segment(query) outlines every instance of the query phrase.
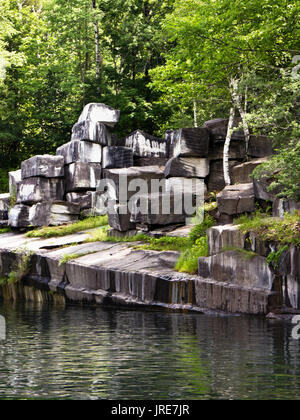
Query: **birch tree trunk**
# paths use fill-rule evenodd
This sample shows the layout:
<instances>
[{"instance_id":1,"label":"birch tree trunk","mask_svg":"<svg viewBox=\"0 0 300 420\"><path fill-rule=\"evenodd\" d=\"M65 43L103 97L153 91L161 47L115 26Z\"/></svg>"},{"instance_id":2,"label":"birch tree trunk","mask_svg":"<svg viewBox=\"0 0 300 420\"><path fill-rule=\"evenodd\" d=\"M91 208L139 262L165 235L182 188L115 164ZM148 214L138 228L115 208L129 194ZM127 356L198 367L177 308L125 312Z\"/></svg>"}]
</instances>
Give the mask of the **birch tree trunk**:
<instances>
[{"instance_id":1,"label":"birch tree trunk","mask_svg":"<svg viewBox=\"0 0 300 420\"><path fill-rule=\"evenodd\" d=\"M197 111L197 102L195 99L193 103L194 107L194 127L197 128L198 126Z\"/></svg>"},{"instance_id":2,"label":"birch tree trunk","mask_svg":"<svg viewBox=\"0 0 300 420\"><path fill-rule=\"evenodd\" d=\"M242 119L243 128L245 136L246 146L246 155L248 159L248 154L250 138L250 131L246 116L247 116L247 114L246 105L244 109L242 105L242 100L236 89L236 90L233 90L233 98L240 115ZM245 100L245 104L247 103Z\"/></svg>"},{"instance_id":3,"label":"birch tree trunk","mask_svg":"<svg viewBox=\"0 0 300 420\"><path fill-rule=\"evenodd\" d=\"M101 77L102 61L102 57L100 51L99 27L98 18L97 20L96 11L97 7L96 0L93 0L92 3L93 8L95 12L94 30L95 36L95 47L96 67L96 74L99 85L98 88L99 94L101 90L100 82L101 84Z\"/></svg>"},{"instance_id":4,"label":"birch tree trunk","mask_svg":"<svg viewBox=\"0 0 300 420\"><path fill-rule=\"evenodd\" d=\"M224 147L223 156L223 168L225 185L227 186L231 185L230 171L229 164L229 154L232 135L233 126L234 126L235 111L234 96L237 92L238 83L237 80L233 79L230 82L230 89L233 100L232 106L231 106L229 119L226 138Z\"/></svg>"}]
</instances>

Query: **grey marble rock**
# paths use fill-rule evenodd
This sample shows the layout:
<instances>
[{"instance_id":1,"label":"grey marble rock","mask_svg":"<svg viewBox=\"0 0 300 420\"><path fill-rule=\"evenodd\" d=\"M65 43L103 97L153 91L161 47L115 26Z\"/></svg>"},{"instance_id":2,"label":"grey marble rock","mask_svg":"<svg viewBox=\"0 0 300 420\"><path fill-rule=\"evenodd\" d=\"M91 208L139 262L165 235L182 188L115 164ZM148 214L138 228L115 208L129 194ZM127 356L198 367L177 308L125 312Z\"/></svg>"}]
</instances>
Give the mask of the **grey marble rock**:
<instances>
[{"instance_id":1,"label":"grey marble rock","mask_svg":"<svg viewBox=\"0 0 300 420\"><path fill-rule=\"evenodd\" d=\"M53 202L51 203L37 203L31 207L29 213L29 217L30 225L35 227L48 226L58 226L67 223L72 223L77 222L79 217L80 211L80 205L72 203L66 202Z\"/></svg>"},{"instance_id":2,"label":"grey marble rock","mask_svg":"<svg viewBox=\"0 0 300 420\"><path fill-rule=\"evenodd\" d=\"M204 158L208 157L209 151L209 146L210 142L209 131L205 128L183 128L167 135L167 139L169 148L169 157L193 157Z\"/></svg>"},{"instance_id":3,"label":"grey marble rock","mask_svg":"<svg viewBox=\"0 0 300 420\"><path fill-rule=\"evenodd\" d=\"M87 141L99 144L103 146L111 145L115 139L112 135L111 130L104 124L99 122L95 122L87 120L85 120L75 124L72 129L71 141Z\"/></svg>"},{"instance_id":4,"label":"grey marble rock","mask_svg":"<svg viewBox=\"0 0 300 420\"><path fill-rule=\"evenodd\" d=\"M103 149L103 154L102 165L103 169L124 168L133 167L133 150L127 147L109 146Z\"/></svg>"},{"instance_id":5,"label":"grey marble rock","mask_svg":"<svg viewBox=\"0 0 300 420\"><path fill-rule=\"evenodd\" d=\"M146 158L156 157L159 158L164 158L168 157L167 144L165 139L158 138L148 134L140 130L137 130L129 135L125 140L125 146L131 148L135 157Z\"/></svg>"},{"instance_id":6,"label":"grey marble rock","mask_svg":"<svg viewBox=\"0 0 300 420\"><path fill-rule=\"evenodd\" d=\"M91 202L92 200L91 209L94 216L102 216L107 214L108 212L108 203L109 197L107 193L104 193L100 191L93 191L91 195Z\"/></svg>"},{"instance_id":7,"label":"grey marble rock","mask_svg":"<svg viewBox=\"0 0 300 420\"><path fill-rule=\"evenodd\" d=\"M213 140L225 140L226 136L227 136L228 124L228 119L219 118L207 121L204 123L204 127L209 131L210 135ZM233 131L232 136L232 140L244 140L245 138L243 129L240 128L240 129ZM240 125L241 121L241 118L236 118L234 123L234 127L236 128Z\"/></svg>"},{"instance_id":8,"label":"grey marble rock","mask_svg":"<svg viewBox=\"0 0 300 420\"><path fill-rule=\"evenodd\" d=\"M20 168L19 170L15 171L9 172L9 192L12 197L16 197L18 190L19 183L21 182L22 178L22 172Z\"/></svg>"},{"instance_id":9,"label":"grey marble rock","mask_svg":"<svg viewBox=\"0 0 300 420\"><path fill-rule=\"evenodd\" d=\"M9 226L15 228L25 228L30 226L30 222L29 217L30 207L25 205L16 205L10 210L9 215Z\"/></svg>"},{"instance_id":10,"label":"grey marble rock","mask_svg":"<svg viewBox=\"0 0 300 420\"><path fill-rule=\"evenodd\" d=\"M22 179L25 179L33 177L58 178L64 177L64 160L61 156L41 155L37 155L27 160L22 162L21 167L22 175Z\"/></svg>"},{"instance_id":11,"label":"grey marble rock","mask_svg":"<svg viewBox=\"0 0 300 420\"><path fill-rule=\"evenodd\" d=\"M116 204L114 207L114 212L109 212L108 215L109 225L114 229L118 231L124 232L128 231L136 229L135 228L135 223L130 222L131 215L129 211L128 212L128 207L129 206L125 205Z\"/></svg>"},{"instance_id":12,"label":"grey marble rock","mask_svg":"<svg viewBox=\"0 0 300 420\"><path fill-rule=\"evenodd\" d=\"M208 179L208 191L211 192L220 192L225 186L224 174L223 165L223 160L218 160L220 161L212 161L210 164L210 173ZM232 180L233 174L233 169L235 166L240 164L240 162L235 160L231 161L230 159L229 164L230 176Z\"/></svg>"},{"instance_id":13,"label":"grey marble rock","mask_svg":"<svg viewBox=\"0 0 300 420\"><path fill-rule=\"evenodd\" d=\"M253 136L253 134L250 138L248 154L252 157L255 158L262 158L270 156L274 154L275 152L272 143L271 139L265 136Z\"/></svg>"},{"instance_id":14,"label":"grey marble rock","mask_svg":"<svg viewBox=\"0 0 300 420\"><path fill-rule=\"evenodd\" d=\"M260 165L266 161L266 159L262 158L260 158L243 163L234 167L232 171L232 180L234 184L249 183L253 182L253 177L250 175L252 175L254 170Z\"/></svg>"},{"instance_id":15,"label":"grey marble rock","mask_svg":"<svg viewBox=\"0 0 300 420\"><path fill-rule=\"evenodd\" d=\"M146 158L134 157L134 164L133 166L143 167L146 166L159 166L163 171L169 159L170 158L160 158L154 157Z\"/></svg>"},{"instance_id":16,"label":"grey marble rock","mask_svg":"<svg viewBox=\"0 0 300 420\"><path fill-rule=\"evenodd\" d=\"M78 204L79 205L81 210L91 209L92 205L92 191L84 191L82 192L71 192L66 194L66 201L70 203Z\"/></svg>"},{"instance_id":17,"label":"grey marble rock","mask_svg":"<svg viewBox=\"0 0 300 420\"><path fill-rule=\"evenodd\" d=\"M150 166L146 167L135 167L120 169L107 169L103 171L103 175L107 182L111 183L109 190L109 195L111 199L124 203L128 201L131 197L139 192L141 187L143 193L147 193L151 191L152 185L156 186L156 183L159 183L164 180L164 172L157 166Z\"/></svg>"},{"instance_id":18,"label":"grey marble rock","mask_svg":"<svg viewBox=\"0 0 300 420\"><path fill-rule=\"evenodd\" d=\"M189 194L191 193L204 198L207 192L207 187L203 179L197 178L173 177L166 179L166 192L170 192L174 194L180 194L185 193Z\"/></svg>"},{"instance_id":19,"label":"grey marble rock","mask_svg":"<svg viewBox=\"0 0 300 420\"><path fill-rule=\"evenodd\" d=\"M295 211L299 211L300 209L300 202L296 202L295 200L287 200L276 198L272 206L272 213L273 217L284 217L285 212L286 213L292 213Z\"/></svg>"},{"instance_id":20,"label":"grey marble rock","mask_svg":"<svg viewBox=\"0 0 300 420\"><path fill-rule=\"evenodd\" d=\"M181 157L173 158L168 161L164 173L166 178L173 177L198 178L204 178L208 176L210 168L209 160L204 158L188 157L185 158Z\"/></svg>"},{"instance_id":21,"label":"grey marble rock","mask_svg":"<svg viewBox=\"0 0 300 420\"><path fill-rule=\"evenodd\" d=\"M252 183L248 184L241 184L228 186L224 188L222 192L217 195L218 209L220 213L224 213L228 215L237 215L243 213L250 213L255 211L255 201L253 185Z\"/></svg>"},{"instance_id":22,"label":"grey marble rock","mask_svg":"<svg viewBox=\"0 0 300 420\"><path fill-rule=\"evenodd\" d=\"M66 176L65 178L66 192L73 192L85 190L95 190L97 187L101 179L101 165L96 163L85 163L77 162L66 166L65 169Z\"/></svg>"},{"instance_id":23,"label":"grey marble rock","mask_svg":"<svg viewBox=\"0 0 300 420\"><path fill-rule=\"evenodd\" d=\"M0 194L0 221L3 221L8 220L8 214L10 207L10 202L11 198L10 194Z\"/></svg>"},{"instance_id":24,"label":"grey marble rock","mask_svg":"<svg viewBox=\"0 0 300 420\"><path fill-rule=\"evenodd\" d=\"M60 178L50 178L35 177L31 178L27 178L20 182L17 194L17 204L34 204L38 202L48 201L63 200L64 194L64 180Z\"/></svg>"},{"instance_id":25,"label":"grey marble rock","mask_svg":"<svg viewBox=\"0 0 300 420\"><path fill-rule=\"evenodd\" d=\"M241 163L245 160L246 156L246 145L244 139L240 140L236 140L232 139L230 144L229 153L229 159L232 160L240 160ZM219 160L223 160L225 140L221 140L212 140L210 144L209 157L210 161Z\"/></svg>"},{"instance_id":26,"label":"grey marble rock","mask_svg":"<svg viewBox=\"0 0 300 420\"><path fill-rule=\"evenodd\" d=\"M113 128L117 122L118 124L120 117L120 111L116 110L111 107L101 103L90 103L85 106L77 122L81 122L86 120L94 122L101 122Z\"/></svg>"},{"instance_id":27,"label":"grey marble rock","mask_svg":"<svg viewBox=\"0 0 300 420\"><path fill-rule=\"evenodd\" d=\"M64 164L66 165L77 162L88 163L101 163L102 155L102 145L86 141L81 141L75 140L77 141L72 141L59 147L56 152L56 154L64 157Z\"/></svg>"}]
</instances>

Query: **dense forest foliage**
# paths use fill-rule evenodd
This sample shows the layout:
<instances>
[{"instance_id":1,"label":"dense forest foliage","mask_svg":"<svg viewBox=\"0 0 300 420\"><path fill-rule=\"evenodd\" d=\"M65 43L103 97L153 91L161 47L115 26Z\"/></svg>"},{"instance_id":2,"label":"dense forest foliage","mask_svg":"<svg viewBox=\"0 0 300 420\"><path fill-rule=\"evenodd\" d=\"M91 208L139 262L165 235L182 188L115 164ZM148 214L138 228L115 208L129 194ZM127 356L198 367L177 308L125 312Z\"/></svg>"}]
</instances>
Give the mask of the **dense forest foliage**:
<instances>
[{"instance_id":1,"label":"dense forest foliage","mask_svg":"<svg viewBox=\"0 0 300 420\"><path fill-rule=\"evenodd\" d=\"M300 82L299 2L286 0L146 0L0 0L0 191L7 191L7 170L18 168L21 161L35 154L52 153L60 145L70 140L71 129L85 103L103 102L121 110L121 120L115 132L120 138L138 128L143 129L151 134L162 135L166 129L198 125L211 118L229 116L232 112L242 117L244 130L271 136L279 153L268 165L268 170L285 168L275 180L284 195L299 198L300 162L299 86Z\"/></svg>"}]
</instances>

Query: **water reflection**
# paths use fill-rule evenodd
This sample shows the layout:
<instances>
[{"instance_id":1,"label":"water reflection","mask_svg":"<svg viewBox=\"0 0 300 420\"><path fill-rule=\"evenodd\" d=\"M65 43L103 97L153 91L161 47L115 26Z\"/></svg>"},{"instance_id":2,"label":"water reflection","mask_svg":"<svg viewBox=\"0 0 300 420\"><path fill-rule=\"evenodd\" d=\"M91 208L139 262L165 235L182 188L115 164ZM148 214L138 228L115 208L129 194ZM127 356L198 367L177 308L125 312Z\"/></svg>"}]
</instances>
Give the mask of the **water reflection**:
<instances>
[{"instance_id":1,"label":"water reflection","mask_svg":"<svg viewBox=\"0 0 300 420\"><path fill-rule=\"evenodd\" d=\"M29 305L6 305L0 305L0 314L6 318L7 330L6 342L0 342L0 398L55 398L152 399L251 398L255 399L284 398L299 399L300 377L299 342L291 338L292 324L271 322L262 318L205 316L196 314L184 314L119 310L109 308L59 307Z\"/></svg>"}]
</instances>

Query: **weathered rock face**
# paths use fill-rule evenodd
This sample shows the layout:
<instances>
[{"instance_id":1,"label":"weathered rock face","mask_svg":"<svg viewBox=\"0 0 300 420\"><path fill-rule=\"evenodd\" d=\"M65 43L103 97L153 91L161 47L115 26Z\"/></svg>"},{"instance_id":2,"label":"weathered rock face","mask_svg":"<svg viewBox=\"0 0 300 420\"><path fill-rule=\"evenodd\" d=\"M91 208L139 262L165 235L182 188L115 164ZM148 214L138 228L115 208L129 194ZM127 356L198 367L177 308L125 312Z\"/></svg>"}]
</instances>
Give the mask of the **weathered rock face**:
<instances>
[{"instance_id":1,"label":"weathered rock face","mask_svg":"<svg viewBox=\"0 0 300 420\"><path fill-rule=\"evenodd\" d=\"M100 103L90 103L84 107L83 111L78 120L79 123L86 120L94 122L101 122L108 126L113 127L119 122L120 116L120 111L114 109L104 104Z\"/></svg>"},{"instance_id":2,"label":"weathered rock face","mask_svg":"<svg viewBox=\"0 0 300 420\"><path fill-rule=\"evenodd\" d=\"M9 226L16 228L25 228L30 226L30 222L29 217L30 207L25 205L16 205L10 210L9 215Z\"/></svg>"},{"instance_id":3,"label":"weathered rock face","mask_svg":"<svg viewBox=\"0 0 300 420\"><path fill-rule=\"evenodd\" d=\"M238 165L233 168L233 174L232 179L234 184L250 183L254 180L251 176L253 172L256 168L257 167L266 161L266 159L260 158L262 159L258 159L243 163L243 164Z\"/></svg>"},{"instance_id":4,"label":"weathered rock face","mask_svg":"<svg viewBox=\"0 0 300 420\"><path fill-rule=\"evenodd\" d=\"M185 128L183 129L177 130L172 133L168 132L167 135L167 140L169 144L169 157L194 157L203 158L208 156L210 139L208 130L205 128Z\"/></svg>"},{"instance_id":5,"label":"weathered rock face","mask_svg":"<svg viewBox=\"0 0 300 420\"><path fill-rule=\"evenodd\" d=\"M133 150L127 147L113 146L108 146L103 149L103 156L102 165L103 169L122 168L127 168L133 166Z\"/></svg>"},{"instance_id":6,"label":"weathered rock face","mask_svg":"<svg viewBox=\"0 0 300 420\"><path fill-rule=\"evenodd\" d=\"M100 182L101 176L101 165L96 163L87 163L77 162L69 165L65 167L65 171L66 175L65 179L66 183L66 192L73 192L85 190L95 190Z\"/></svg>"},{"instance_id":7,"label":"weathered rock face","mask_svg":"<svg viewBox=\"0 0 300 420\"><path fill-rule=\"evenodd\" d=\"M259 179L254 179L253 182L255 198L262 201L271 202L273 203L276 199L276 194L280 191L276 191L270 192L268 190L272 182L272 178L270 178L266 179L262 177Z\"/></svg>"},{"instance_id":8,"label":"weathered rock face","mask_svg":"<svg viewBox=\"0 0 300 420\"><path fill-rule=\"evenodd\" d=\"M21 168L20 170L9 172L9 192L12 197L17 195L19 183L21 182L22 178L22 173Z\"/></svg>"},{"instance_id":9,"label":"weathered rock face","mask_svg":"<svg viewBox=\"0 0 300 420\"><path fill-rule=\"evenodd\" d=\"M207 192L207 188L204 180L197 178L189 178L175 177L171 177L166 180L166 191L175 194L191 193L204 199L205 195Z\"/></svg>"},{"instance_id":10,"label":"weathered rock face","mask_svg":"<svg viewBox=\"0 0 300 420\"><path fill-rule=\"evenodd\" d=\"M266 259L260 256L255 256L245 258L240 252L234 251L228 251L205 258L199 258L199 276L203 278L209 278L217 280L219 282L229 283L246 287L264 289L270 291L272 290L274 283L275 277L274 275L266 263Z\"/></svg>"},{"instance_id":11,"label":"weathered rock face","mask_svg":"<svg viewBox=\"0 0 300 420\"><path fill-rule=\"evenodd\" d=\"M8 220L8 213L10 206L10 201L11 197L10 194L0 194L0 221L4 221Z\"/></svg>"},{"instance_id":12,"label":"weathered rock face","mask_svg":"<svg viewBox=\"0 0 300 420\"><path fill-rule=\"evenodd\" d=\"M232 140L230 145L229 154L229 159L232 160L238 160L241 162L245 159L246 155L246 145L244 140L240 140ZM223 159L225 140L212 140L211 143L209 154L209 156L212 161L217 160L223 160Z\"/></svg>"},{"instance_id":13,"label":"weathered rock face","mask_svg":"<svg viewBox=\"0 0 300 420\"><path fill-rule=\"evenodd\" d=\"M270 156L274 154L274 151L271 140L265 136L251 136L250 138L248 154L252 157L257 158L262 158Z\"/></svg>"},{"instance_id":14,"label":"weathered rock face","mask_svg":"<svg viewBox=\"0 0 300 420\"><path fill-rule=\"evenodd\" d=\"M33 178L28 178L20 182L17 194L17 203L30 204L34 204L38 202L49 201L62 201L64 197L64 180L57 178L48 178L37 177Z\"/></svg>"},{"instance_id":15,"label":"weathered rock face","mask_svg":"<svg viewBox=\"0 0 300 420\"><path fill-rule=\"evenodd\" d=\"M82 210L91 209L92 205L92 192L90 191L84 191L82 192L71 192L66 194L66 198L67 202L77 204L80 206L80 210Z\"/></svg>"},{"instance_id":16,"label":"weathered rock face","mask_svg":"<svg viewBox=\"0 0 300 420\"><path fill-rule=\"evenodd\" d=\"M168 161L164 172L166 178L174 177L197 178L204 178L209 175L210 167L208 159L196 158L173 158Z\"/></svg>"},{"instance_id":17,"label":"weathered rock face","mask_svg":"<svg viewBox=\"0 0 300 420\"><path fill-rule=\"evenodd\" d=\"M281 257L277 270L281 274L282 278L283 298L283 302L286 307L291 307L295 309L300 309L300 248L292 246L289 250L284 252Z\"/></svg>"},{"instance_id":18,"label":"weathered rock face","mask_svg":"<svg viewBox=\"0 0 300 420\"><path fill-rule=\"evenodd\" d=\"M130 213L131 211L131 222L138 224L150 226L154 226L185 223L187 216L191 217L192 214L186 215L182 195L177 195L166 193L153 193L155 194L142 195L131 202Z\"/></svg>"},{"instance_id":19,"label":"weathered rock face","mask_svg":"<svg viewBox=\"0 0 300 420\"><path fill-rule=\"evenodd\" d=\"M29 217L30 225L35 227L48 226L57 226L62 224L67 223L77 222L79 217L80 211L80 206L77 204L66 202L54 202L52 203L39 203L31 207L29 213Z\"/></svg>"},{"instance_id":20,"label":"weathered rock face","mask_svg":"<svg viewBox=\"0 0 300 420\"><path fill-rule=\"evenodd\" d=\"M102 148L100 144L98 144L86 141L72 141L58 148L56 152L57 155L63 156L64 160L64 164L66 165L77 162L88 163L101 163L102 155Z\"/></svg>"},{"instance_id":21,"label":"weathered rock face","mask_svg":"<svg viewBox=\"0 0 300 420\"><path fill-rule=\"evenodd\" d=\"M255 212L255 202L254 195L253 184L237 184L239 185L228 186L220 193L217 196L218 208L220 213L224 213L230 215L235 215L248 212Z\"/></svg>"},{"instance_id":22,"label":"weathered rock face","mask_svg":"<svg viewBox=\"0 0 300 420\"><path fill-rule=\"evenodd\" d=\"M204 123L204 127L208 130L212 139L217 140L225 140L227 134L228 124L228 119L217 118L219 119L214 119L206 122ZM238 129L240 130L235 130L232 134L232 140L244 140L244 133L242 129ZM234 124L234 128L238 127L241 121L241 119L240 118L236 118Z\"/></svg>"},{"instance_id":23,"label":"weathered rock face","mask_svg":"<svg viewBox=\"0 0 300 420\"><path fill-rule=\"evenodd\" d=\"M300 203L298 203L294 200L285 200L277 198L276 198L274 202L273 201L272 212L273 217L283 217L285 213L291 213L294 211L300 210Z\"/></svg>"},{"instance_id":24,"label":"weathered rock face","mask_svg":"<svg viewBox=\"0 0 300 420\"><path fill-rule=\"evenodd\" d=\"M125 146L132 149L134 157L147 158L156 157L160 158L164 158L168 157L167 145L166 140L152 136L142 131L138 130L128 136L125 141Z\"/></svg>"},{"instance_id":25,"label":"weathered rock face","mask_svg":"<svg viewBox=\"0 0 300 420\"><path fill-rule=\"evenodd\" d=\"M92 214L95 216L102 216L107 214L108 212L108 205L109 195L100 191L96 191L91 193L92 205L91 203Z\"/></svg>"},{"instance_id":26,"label":"weathered rock face","mask_svg":"<svg viewBox=\"0 0 300 420\"><path fill-rule=\"evenodd\" d=\"M22 179L25 179L33 177L38 177L55 178L64 177L64 160L61 156L41 155L37 155L27 160L22 162L21 167L22 175Z\"/></svg>"},{"instance_id":27,"label":"weathered rock face","mask_svg":"<svg viewBox=\"0 0 300 420\"><path fill-rule=\"evenodd\" d=\"M170 158L144 158L134 157L134 164L133 166L143 167L146 166L159 166L163 171L165 167L169 159Z\"/></svg>"},{"instance_id":28,"label":"weathered rock face","mask_svg":"<svg viewBox=\"0 0 300 420\"><path fill-rule=\"evenodd\" d=\"M130 198L134 195L139 192L140 188L146 189L150 192L152 188L152 182L159 182L164 180L164 174L162 170L157 166L150 166L146 167L134 167L122 169L112 169L104 170L104 177L111 182L114 186L114 194L110 197L118 201L124 203L128 202Z\"/></svg>"},{"instance_id":29,"label":"weathered rock face","mask_svg":"<svg viewBox=\"0 0 300 420\"><path fill-rule=\"evenodd\" d=\"M132 223L130 219L131 215L128 209L128 205L123 204L125 205L116 204L114 207L115 212L109 212L108 217L109 221L109 225L114 229L118 231L124 232L135 229L135 223Z\"/></svg>"},{"instance_id":30,"label":"weathered rock face","mask_svg":"<svg viewBox=\"0 0 300 420\"><path fill-rule=\"evenodd\" d=\"M231 247L239 248L244 249L246 236L238 229L238 227L230 224L228 225L218 226L208 229L207 234L208 239L209 255L212 256L221 252L226 248Z\"/></svg>"},{"instance_id":31,"label":"weathered rock face","mask_svg":"<svg viewBox=\"0 0 300 420\"><path fill-rule=\"evenodd\" d=\"M221 160L219 161L212 161L210 164L210 173L208 179L208 191L212 192L213 191L218 192L225 188L224 172L223 167L223 161ZM238 166L239 162L235 160L233 161L229 161L229 169L231 180L233 176L233 169L237 164Z\"/></svg>"},{"instance_id":32,"label":"weathered rock face","mask_svg":"<svg viewBox=\"0 0 300 420\"><path fill-rule=\"evenodd\" d=\"M74 125L72 131L71 141L87 141L99 144L105 146L109 145L113 142L113 138L110 129L103 123L86 120L79 122Z\"/></svg>"}]
</instances>

